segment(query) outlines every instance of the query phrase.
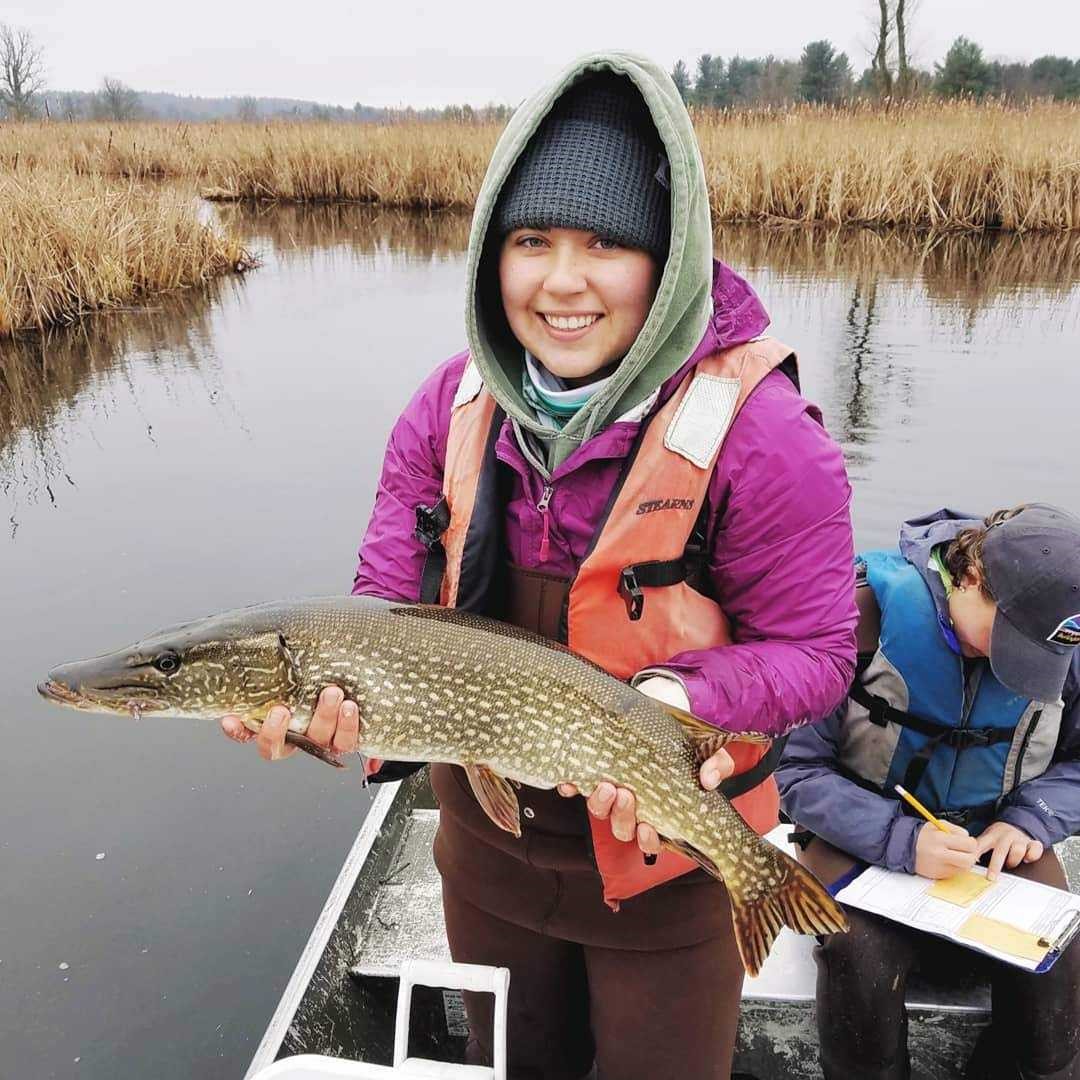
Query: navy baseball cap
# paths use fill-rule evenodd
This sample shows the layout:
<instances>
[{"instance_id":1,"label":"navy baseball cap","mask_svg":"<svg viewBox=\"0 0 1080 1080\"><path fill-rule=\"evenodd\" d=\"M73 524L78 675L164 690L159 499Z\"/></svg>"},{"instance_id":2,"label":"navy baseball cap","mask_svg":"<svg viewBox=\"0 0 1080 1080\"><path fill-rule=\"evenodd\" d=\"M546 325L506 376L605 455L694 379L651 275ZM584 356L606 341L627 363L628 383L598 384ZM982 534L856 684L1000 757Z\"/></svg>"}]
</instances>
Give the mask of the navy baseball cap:
<instances>
[{"instance_id":1,"label":"navy baseball cap","mask_svg":"<svg viewBox=\"0 0 1080 1080\"><path fill-rule=\"evenodd\" d=\"M982 558L990 590L998 606L992 629L989 656L992 672L1003 685L1024 697L1044 702L1056 702L1062 695L1064 683L1080 638L1080 518L1049 504L1030 503L1016 515L991 527L983 543Z\"/></svg>"}]
</instances>

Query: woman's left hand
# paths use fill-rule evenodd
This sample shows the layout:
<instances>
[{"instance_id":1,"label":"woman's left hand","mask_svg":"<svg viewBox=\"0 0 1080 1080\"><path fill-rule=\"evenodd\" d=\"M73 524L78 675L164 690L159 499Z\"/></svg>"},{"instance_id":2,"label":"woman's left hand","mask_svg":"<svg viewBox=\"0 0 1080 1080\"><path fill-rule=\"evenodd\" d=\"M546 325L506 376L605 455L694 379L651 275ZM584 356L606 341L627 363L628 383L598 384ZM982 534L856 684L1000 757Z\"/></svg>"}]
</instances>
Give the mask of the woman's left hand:
<instances>
[{"instance_id":1,"label":"woman's left hand","mask_svg":"<svg viewBox=\"0 0 1080 1080\"><path fill-rule=\"evenodd\" d=\"M645 855L654 856L660 852L660 838L654 826L637 820L635 795L631 790L603 780L587 798L587 809L597 819L610 819L613 836L626 843L636 838L639 848ZM710 791L734 772L734 763L727 751L722 748L703 762L699 771L699 778L703 788ZM557 786L559 794L569 798L581 793L575 784L564 783Z\"/></svg>"},{"instance_id":2,"label":"woman's left hand","mask_svg":"<svg viewBox=\"0 0 1080 1080\"><path fill-rule=\"evenodd\" d=\"M1042 843L1032 838L1020 829L1005 822L997 821L988 826L977 839L979 857L988 851L993 851L988 865L987 876L990 880L995 880L1003 867L1012 869L1024 862L1031 863L1042 857L1044 848Z\"/></svg>"}]
</instances>

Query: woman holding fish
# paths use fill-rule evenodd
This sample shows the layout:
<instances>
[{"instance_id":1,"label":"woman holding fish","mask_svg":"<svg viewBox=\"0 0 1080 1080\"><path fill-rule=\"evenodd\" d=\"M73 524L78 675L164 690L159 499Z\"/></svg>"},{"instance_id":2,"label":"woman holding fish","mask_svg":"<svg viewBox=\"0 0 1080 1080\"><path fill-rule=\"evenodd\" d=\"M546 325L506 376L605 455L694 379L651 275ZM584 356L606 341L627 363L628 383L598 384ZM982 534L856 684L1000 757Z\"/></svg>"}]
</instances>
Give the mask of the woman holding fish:
<instances>
[{"instance_id":1,"label":"woman holding fish","mask_svg":"<svg viewBox=\"0 0 1080 1080\"><path fill-rule=\"evenodd\" d=\"M702 741L700 783L723 789L751 828L763 834L777 823L776 746L760 739L721 745L727 732L776 736L830 713L848 689L855 657L848 484L840 452L799 390L794 353L763 335L770 320L748 284L714 258L704 169L688 114L669 75L646 59L614 51L582 57L518 108L496 147L477 202L467 260L466 327L469 348L440 365L422 385L393 428L353 592L479 611L546 635L718 732ZM443 812L436 844L451 953L460 961L511 967L509 1052L513 1077L579 1078L595 1065L601 1078L661 1077L718 1080L730 1073L744 971L764 956L733 923L724 887L638 817L634 790L604 781L591 790L520 788L520 838L498 827L499 777L438 764L430 776ZM341 751L355 749L362 715L335 687L322 693L308 736ZM490 1002L470 995L471 1060L481 1061L489 1051ZM264 757L283 757L288 711L273 709L257 739ZM227 717L225 731L240 739L252 736Z\"/></svg>"},{"instance_id":2,"label":"woman holding fish","mask_svg":"<svg viewBox=\"0 0 1080 1080\"><path fill-rule=\"evenodd\" d=\"M857 860L934 879L951 877L985 858L991 879L1003 870L1063 889L1068 888L1053 845L1080 830L1080 518L1052 506L1031 504L979 519L945 510L903 524L897 550L866 552L857 561L859 672L846 704L826 720L793 733L777 774L786 813L806 831L802 861L824 880L838 880ZM831 937L818 947L818 1019L822 1064L826 1080L905 1080L910 1075L904 997L908 973L921 964L972 966L972 955L933 937L857 910L849 910L852 933ZM1080 951L1074 943L1046 974L1037 975L985 958L978 964L993 986L993 1022L983 1035L966 1075L972 1080L1071 1080L1080 1074ZM899 783L945 822L945 832L917 815L895 793Z\"/></svg>"}]
</instances>

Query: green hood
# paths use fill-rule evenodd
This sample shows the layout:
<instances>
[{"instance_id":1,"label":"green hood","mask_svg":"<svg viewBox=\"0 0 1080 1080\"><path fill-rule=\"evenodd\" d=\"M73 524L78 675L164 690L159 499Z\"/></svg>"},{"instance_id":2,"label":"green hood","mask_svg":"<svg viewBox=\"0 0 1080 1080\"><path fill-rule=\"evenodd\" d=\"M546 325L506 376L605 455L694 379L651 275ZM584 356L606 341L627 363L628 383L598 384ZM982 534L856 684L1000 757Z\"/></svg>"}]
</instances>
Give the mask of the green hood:
<instances>
[{"instance_id":1,"label":"green hood","mask_svg":"<svg viewBox=\"0 0 1080 1080\"><path fill-rule=\"evenodd\" d=\"M467 261L466 326L468 346L488 390L519 429L534 436L548 470L560 465L576 448L614 419L643 402L683 365L703 337L712 308L712 236L704 169L690 117L670 76L653 62L635 54L615 51L583 55L517 109L495 147L473 214ZM502 311L497 282L497 258L501 238L487 233L499 194L521 152L557 99L587 72L609 70L628 77L640 91L666 149L670 165L671 236L669 252L653 305L640 333L607 385L557 433L540 426L521 392L524 350L510 333Z\"/></svg>"}]
</instances>

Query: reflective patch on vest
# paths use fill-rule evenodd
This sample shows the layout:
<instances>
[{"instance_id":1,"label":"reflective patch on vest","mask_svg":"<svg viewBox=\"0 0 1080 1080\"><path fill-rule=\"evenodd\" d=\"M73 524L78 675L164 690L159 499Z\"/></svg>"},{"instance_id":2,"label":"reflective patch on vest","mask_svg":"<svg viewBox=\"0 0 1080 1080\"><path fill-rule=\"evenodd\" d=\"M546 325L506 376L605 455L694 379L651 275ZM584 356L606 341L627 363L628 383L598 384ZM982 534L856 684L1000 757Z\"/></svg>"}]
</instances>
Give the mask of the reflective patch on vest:
<instances>
[{"instance_id":1,"label":"reflective patch on vest","mask_svg":"<svg viewBox=\"0 0 1080 1080\"><path fill-rule=\"evenodd\" d=\"M453 409L474 400L483 388L483 380L478 368L474 362L470 359L464 370L452 404Z\"/></svg>"},{"instance_id":2,"label":"reflective patch on vest","mask_svg":"<svg viewBox=\"0 0 1080 1080\"><path fill-rule=\"evenodd\" d=\"M1066 646L1075 646L1080 644L1080 612L1060 622L1057 628L1046 638L1048 642Z\"/></svg>"},{"instance_id":3,"label":"reflective patch on vest","mask_svg":"<svg viewBox=\"0 0 1080 1080\"><path fill-rule=\"evenodd\" d=\"M740 379L726 378L699 373L694 378L665 433L664 444L667 449L679 454L701 468L708 468L722 441L733 418L741 387Z\"/></svg>"},{"instance_id":4,"label":"reflective patch on vest","mask_svg":"<svg viewBox=\"0 0 1080 1080\"><path fill-rule=\"evenodd\" d=\"M1061 703L1046 704L1032 701L1025 711L1017 727L1006 762L1002 782L1002 795L1006 795L1016 786L1043 774L1050 767L1059 738L1063 708Z\"/></svg>"}]
</instances>

